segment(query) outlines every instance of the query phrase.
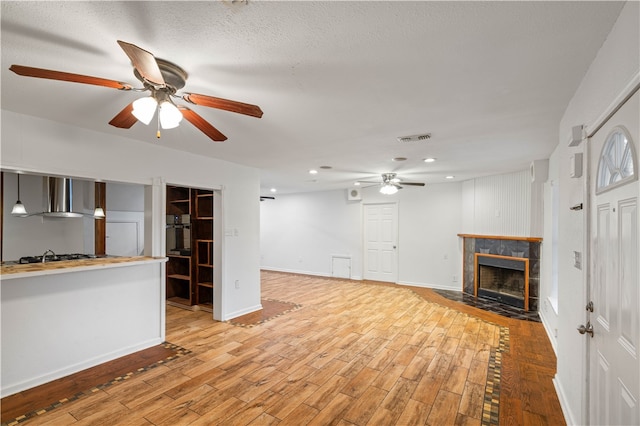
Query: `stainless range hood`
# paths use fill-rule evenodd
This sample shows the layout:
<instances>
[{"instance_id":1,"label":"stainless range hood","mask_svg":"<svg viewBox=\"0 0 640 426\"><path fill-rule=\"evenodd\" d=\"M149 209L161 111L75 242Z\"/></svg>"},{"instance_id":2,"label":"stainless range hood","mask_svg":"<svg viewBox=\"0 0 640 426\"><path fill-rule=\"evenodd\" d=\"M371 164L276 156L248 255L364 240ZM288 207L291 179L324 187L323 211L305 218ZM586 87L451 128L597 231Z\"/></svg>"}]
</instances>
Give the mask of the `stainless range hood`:
<instances>
[{"instance_id":1,"label":"stainless range hood","mask_svg":"<svg viewBox=\"0 0 640 426\"><path fill-rule=\"evenodd\" d=\"M81 217L85 214L73 212L73 182L71 178L49 177L43 177L44 210L40 215L47 217L66 218Z\"/></svg>"}]
</instances>

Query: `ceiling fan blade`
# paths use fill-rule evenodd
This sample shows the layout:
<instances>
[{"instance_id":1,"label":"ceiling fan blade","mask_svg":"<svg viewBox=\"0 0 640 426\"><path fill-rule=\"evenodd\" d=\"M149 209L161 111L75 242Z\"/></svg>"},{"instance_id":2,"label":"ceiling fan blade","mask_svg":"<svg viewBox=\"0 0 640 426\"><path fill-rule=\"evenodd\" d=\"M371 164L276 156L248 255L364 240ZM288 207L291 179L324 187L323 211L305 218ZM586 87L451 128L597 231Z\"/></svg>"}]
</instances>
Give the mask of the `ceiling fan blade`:
<instances>
[{"instance_id":1,"label":"ceiling fan blade","mask_svg":"<svg viewBox=\"0 0 640 426\"><path fill-rule=\"evenodd\" d=\"M402 185L415 186L425 186L425 183L417 182L407 182L401 181L403 182L397 182Z\"/></svg>"},{"instance_id":2,"label":"ceiling fan blade","mask_svg":"<svg viewBox=\"0 0 640 426\"><path fill-rule=\"evenodd\" d=\"M220 98L194 93L185 93L181 96L184 100L193 104L219 109L251 116L261 118L264 112L258 106Z\"/></svg>"},{"instance_id":3,"label":"ceiling fan blade","mask_svg":"<svg viewBox=\"0 0 640 426\"><path fill-rule=\"evenodd\" d=\"M83 75L64 72L51 70L18 65L13 64L9 69L18 75L39 78L48 79L71 82L95 85L123 90L132 90L132 86L126 83L102 78Z\"/></svg>"},{"instance_id":4,"label":"ceiling fan blade","mask_svg":"<svg viewBox=\"0 0 640 426\"><path fill-rule=\"evenodd\" d=\"M162 75L159 67L153 54L133 44L118 40L118 43L130 59L134 67L143 78L155 86L167 86Z\"/></svg>"},{"instance_id":5,"label":"ceiling fan blade","mask_svg":"<svg viewBox=\"0 0 640 426\"><path fill-rule=\"evenodd\" d=\"M115 127L127 129L131 128L137 121L136 117L132 114L133 108L133 103L130 103L113 118L109 123L111 125Z\"/></svg>"},{"instance_id":6,"label":"ceiling fan blade","mask_svg":"<svg viewBox=\"0 0 640 426\"><path fill-rule=\"evenodd\" d=\"M182 113L184 118L196 127L205 134L211 139L216 142L220 142L224 141L228 138L220 132L214 127L199 115L190 109L184 106L177 106Z\"/></svg>"}]
</instances>

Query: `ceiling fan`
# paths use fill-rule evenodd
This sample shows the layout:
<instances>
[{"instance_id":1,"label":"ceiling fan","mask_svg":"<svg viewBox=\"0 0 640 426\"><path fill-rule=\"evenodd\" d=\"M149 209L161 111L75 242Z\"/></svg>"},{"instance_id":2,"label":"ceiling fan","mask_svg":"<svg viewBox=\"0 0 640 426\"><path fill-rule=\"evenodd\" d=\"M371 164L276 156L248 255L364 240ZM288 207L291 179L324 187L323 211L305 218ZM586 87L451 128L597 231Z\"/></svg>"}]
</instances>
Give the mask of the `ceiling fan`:
<instances>
[{"instance_id":1,"label":"ceiling fan","mask_svg":"<svg viewBox=\"0 0 640 426\"><path fill-rule=\"evenodd\" d=\"M189 74L176 64L156 57L151 53L133 44L118 40L117 42L131 61L135 77L142 83L143 88L135 88L128 83L96 77L18 65L12 65L9 69L18 75L101 86L126 91L150 92L150 96L133 101L117 114L108 124L123 129L131 128L138 120L148 125L158 110L158 130L156 136L160 138L160 128L166 129L177 127L183 117L212 140L220 143L228 138L198 114L186 106L174 104L172 98L179 98L191 104L229 111L259 118L264 114L258 106L201 94L187 92L177 93L185 84Z\"/></svg>"},{"instance_id":2,"label":"ceiling fan","mask_svg":"<svg viewBox=\"0 0 640 426\"><path fill-rule=\"evenodd\" d=\"M402 181L398 178L396 173L382 173L382 182L370 181L357 181L363 183L375 184L380 185L380 191L382 194L389 195L395 194L398 190L403 188L403 186L425 186L425 183L421 182L410 182Z\"/></svg>"}]
</instances>

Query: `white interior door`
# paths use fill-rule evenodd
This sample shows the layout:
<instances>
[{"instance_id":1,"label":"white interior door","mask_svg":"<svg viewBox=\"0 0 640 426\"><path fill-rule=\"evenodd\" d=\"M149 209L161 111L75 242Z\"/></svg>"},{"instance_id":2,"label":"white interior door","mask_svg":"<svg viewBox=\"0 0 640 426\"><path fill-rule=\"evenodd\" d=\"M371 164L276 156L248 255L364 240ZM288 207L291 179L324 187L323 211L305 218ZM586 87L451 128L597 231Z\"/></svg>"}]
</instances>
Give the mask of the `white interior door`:
<instances>
[{"instance_id":1,"label":"white interior door","mask_svg":"<svg viewBox=\"0 0 640 426\"><path fill-rule=\"evenodd\" d=\"M638 170L637 153L639 149L639 96L637 92L590 140L591 200L591 265L590 294L594 312L588 315L593 328L593 338L589 340L589 423L596 425L640 425L639 399L640 395L640 299L638 265L640 260L638 200L640 189L637 178Z\"/></svg>"},{"instance_id":2,"label":"white interior door","mask_svg":"<svg viewBox=\"0 0 640 426\"><path fill-rule=\"evenodd\" d=\"M364 264L364 279L388 282L397 282L397 230L398 226L397 221L398 211L396 202L387 204L364 204L364 233L365 243Z\"/></svg>"}]
</instances>

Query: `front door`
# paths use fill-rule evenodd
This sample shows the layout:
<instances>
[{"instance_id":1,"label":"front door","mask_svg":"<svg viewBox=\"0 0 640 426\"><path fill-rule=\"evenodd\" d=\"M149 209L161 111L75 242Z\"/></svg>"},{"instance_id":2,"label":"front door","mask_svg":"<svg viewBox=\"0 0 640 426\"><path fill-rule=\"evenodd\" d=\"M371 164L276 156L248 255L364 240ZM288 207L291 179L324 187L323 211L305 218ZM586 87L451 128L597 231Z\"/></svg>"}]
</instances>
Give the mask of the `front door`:
<instances>
[{"instance_id":1,"label":"front door","mask_svg":"<svg viewBox=\"0 0 640 426\"><path fill-rule=\"evenodd\" d=\"M365 242L364 265L364 279L396 283L397 279L397 203L386 203L384 204L364 204L364 236Z\"/></svg>"},{"instance_id":2,"label":"front door","mask_svg":"<svg viewBox=\"0 0 640 426\"><path fill-rule=\"evenodd\" d=\"M593 327L593 338L589 339L589 423L596 425L640 425L640 277L638 273L639 253L639 228L638 199L640 192L637 176L638 170L637 153L639 149L639 100L640 94L636 93L590 140L590 167L591 172L590 193L591 238L590 297L593 304L593 312L587 315Z\"/></svg>"}]
</instances>

